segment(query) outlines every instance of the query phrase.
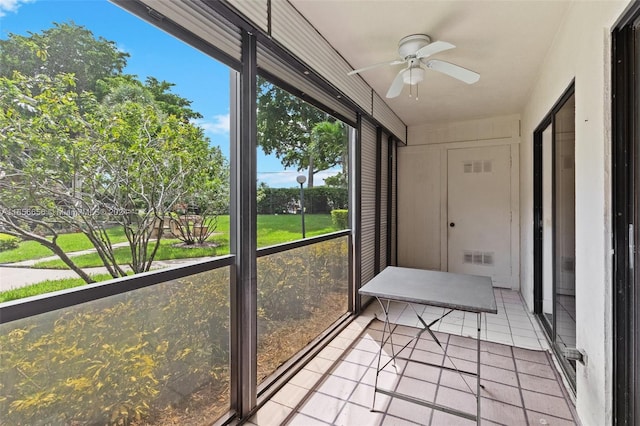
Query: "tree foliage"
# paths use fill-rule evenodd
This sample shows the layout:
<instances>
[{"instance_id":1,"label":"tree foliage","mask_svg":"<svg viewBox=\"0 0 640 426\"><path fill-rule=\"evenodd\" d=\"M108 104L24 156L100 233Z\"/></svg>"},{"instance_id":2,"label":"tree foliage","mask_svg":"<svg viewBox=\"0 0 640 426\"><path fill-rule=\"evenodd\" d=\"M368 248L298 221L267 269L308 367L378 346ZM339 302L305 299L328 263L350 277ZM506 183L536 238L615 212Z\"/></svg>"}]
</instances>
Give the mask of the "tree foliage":
<instances>
[{"instance_id":1,"label":"tree foliage","mask_svg":"<svg viewBox=\"0 0 640 426\"><path fill-rule=\"evenodd\" d=\"M118 49L115 42L107 40L101 37L96 38L91 31L70 21L69 23L54 23L53 27L37 33L31 33L27 36L12 34L5 40L0 40L0 75L10 78L15 70L26 76L33 77L42 74L52 78L60 74L73 74L76 81L75 90L78 94L84 91L95 91L97 82L101 79L121 74L129 54Z\"/></svg>"},{"instance_id":2,"label":"tree foliage","mask_svg":"<svg viewBox=\"0 0 640 426\"><path fill-rule=\"evenodd\" d=\"M127 55L117 50L113 42L95 38L87 29L70 24L55 24L54 28L26 37L12 35L0 44L0 57L5 60L0 77L0 224L8 234L39 242L49 248L86 281L92 281L57 245L58 233L68 230L80 230L89 238L112 277L126 276L127 268L117 263L106 229L116 224L124 229L132 255L131 270L138 272L149 270L162 235L154 235L154 228L162 227L179 203L197 204L199 209L215 217L228 199L228 165L218 147L212 148L202 129L190 122L201 115L190 108L191 102L170 91L173 84L150 77L143 84L133 76L121 74ZM73 73L59 73L61 69L72 69ZM86 58L85 68L79 67Z\"/></svg>"},{"instance_id":3,"label":"tree foliage","mask_svg":"<svg viewBox=\"0 0 640 426\"><path fill-rule=\"evenodd\" d=\"M147 101L153 100L158 108L166 114L176 116L187 122L195 119L202 118L201 114L191 109L191 101L177 94L170 92L175 85L166 81L160 81L153 77L147 77L144 83L139 80L134 75L122 74L112 77L108 77L97 81L96 86L96 95L98 99L109 98L108 103L112 104L128 100L138 99L142 97Z\"/></svg>"},{"instance_id":4,"label":"tree foliage","mask_svg":"<svg viewBox=\"0 0 640 426\"><path fill-rule=\"evenodd\" d=\"M201 114L195 111L190 108L192 102L189 100L171 92L171 88L176 85L166 81L160 81L153 77L147 77L145 86L153 96L158 106L167 114L182 118L186 121L202 118Z\"/></svg>"},{"instance_id":5,"label":"tree foliage","mask_svg":"<svg viewBox=\"0 0 640 426\"><path fill-rule=\"evenodd\" d=\"M258 142L266 155L275 154L284 167L295 167L299 171L308 169L307 187L313 187L315 174L341 164L346 154L347 146L346 128L343 123L337 121L322 111L262 78L259 78L257 102L258 106L257 118Z\"/></svg>"}]
</instances>

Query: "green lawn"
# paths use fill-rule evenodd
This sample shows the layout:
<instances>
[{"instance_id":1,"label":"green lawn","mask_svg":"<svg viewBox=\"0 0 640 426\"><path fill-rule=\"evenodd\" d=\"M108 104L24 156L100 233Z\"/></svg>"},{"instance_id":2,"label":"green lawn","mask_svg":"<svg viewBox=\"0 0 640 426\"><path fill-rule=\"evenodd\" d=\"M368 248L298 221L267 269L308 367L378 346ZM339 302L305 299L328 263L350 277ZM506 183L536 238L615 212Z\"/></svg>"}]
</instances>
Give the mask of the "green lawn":
<instances>
[{"instance_id":1,"label":"green lawn","mask_svg":"<svg viewBox=\"0 0 640 426\"><path fill-rule=\"evenodd\" d=\"M10 263L47 257L53 255L52 251L40 244L34 241L25 241L20 243L19 247L15 249L0 252L0 263ZM72 233L70 234L63 234L59 236L58 243L65 252L70 252L84 250L93 248L92 244L84 234L80 233ZM121 227L109 229L107 232L113 244L127 240Z\"/></svg>"},{"instance_id":2,"label":"green lawn","mask_svg":"<svg viewBox=\"0 0 640 426\"><path fill-rule=\"evenodd\" d=\"M302 238L301 229L301 215L259 215L257 219L257 247L263 247L297 240ZM330 215L322 214L305 214L305 229L306 237L310 237L335 232Z\"/></svg>"},{"instance_id":3,"label":"green lawn","mask_svg":"<svg viewBox=\"0 0 640 426\"><path fill-rule=\"evenodd\" d=\"M220 216L218 222L218 227L215 234L208 239L218 246L214 248L187 248L175 247L180 241L176 239L165 239L161 241L161 245L154 260L182 259L224 255L229 253L229 216ZM257 241L259 248L301 239L301 217L297 215L259 215L257 223ZM305 228L307 237L325 234L335 231L332 224L330 215L305 215ZM80 256L73 257L73 261L81 268L95 267L103 265L97 254L88 254ZM69 269L60 259L36 263L35 268L56 269ZM114 250L118 263L124 265L130 262L130 253L128 247L122 247Z\"/></svg>"},{"instance_id":4,"label":"green lawn","mask_svg":"<svg viewBox=\"0 0 640 426\"><path fill-rule=\"evenodd\" d=\"M154 259L159 260L194 258L227 254L229 253L228 240L226 243L222 242L222 238L213 236L210 240L222 245L218 247L202 248L189 248L173 247L181 241L175 239L167 239L161 240L161 244ZM79 256L75 256L71 259L79 268L85 268L103 266L103 263L97 254L93 253ZM125 265L131 262L131 258L130 251L128 247L120 247L113 250L119 265ZM69 269L61 260L50 260L37 263L32 267L46 269ZM148 253L151 253L153 247L148 247Z\"/></svg>"},{"instance_id":5,"label":"green lawn","mask_svg":"<svg viewBox=\"0 0 640 426\"><path fill-rule=\"evenodd\" d=\"M0 292L0 303L3 302L29 297L45 293L57 291L79 286L87 284L80 278L67 278L69 279L48 280L27 286L2 292ZM91 276L97 282L112 279L111 275L105 274L99 274Z\"/></svg>"}]
</instances>

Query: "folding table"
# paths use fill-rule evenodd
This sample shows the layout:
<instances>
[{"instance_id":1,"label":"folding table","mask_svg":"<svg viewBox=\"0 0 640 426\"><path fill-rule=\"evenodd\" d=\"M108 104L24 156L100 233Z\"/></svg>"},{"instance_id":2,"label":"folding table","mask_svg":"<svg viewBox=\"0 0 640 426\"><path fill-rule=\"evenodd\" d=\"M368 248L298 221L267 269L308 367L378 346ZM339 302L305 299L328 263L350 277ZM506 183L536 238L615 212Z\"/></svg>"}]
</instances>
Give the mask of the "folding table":
<instances>
[{"instance_id":1,"label":"folding table","mask_svg":"<svg viewBox=\"0 0 640 426\"><path fill-rule=\"evenodd\" d=\"M385 318L378 359L372 407L372 412L375 408L375 393L380 393L431 408L474 420L479 424L481 418L480 377L480 343L481 313L498 313L491 278L489 277L389 266L358 290L361 295L376 297L383 310ZM477 411L476 415L411 396L388 390L378 388L378 377L381 370L397 359L454 371L460 374L476 376L476 387ZM477 373L459 371L443 349L444 354L452 364L453 368L398 356L414 341L414 347L423 332L428 332L437 344L442 348L441 344L431 329L433 325L455 310L477 313ZM413 309L422 327L415 336L396 353L393 343L393 334L398 325L392 326L389 320L389 307L391 302L405 303ZM444 308L446 312L441 316L428 324L415 309L413 304L424 305ZM382 350L388 341L391 341L392 358L381 367Z\"/></svg>"}]
</instances>

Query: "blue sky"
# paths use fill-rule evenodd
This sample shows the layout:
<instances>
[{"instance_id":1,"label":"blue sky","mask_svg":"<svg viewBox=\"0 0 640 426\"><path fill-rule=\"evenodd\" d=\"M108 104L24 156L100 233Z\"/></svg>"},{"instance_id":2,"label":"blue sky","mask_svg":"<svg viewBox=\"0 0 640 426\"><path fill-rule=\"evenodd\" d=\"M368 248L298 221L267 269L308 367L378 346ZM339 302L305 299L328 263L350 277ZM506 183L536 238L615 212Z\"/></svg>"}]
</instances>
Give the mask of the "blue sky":
<instances>
[{"instance_id":1,"label":"blue sky","mask_svg":"<svg viewBox=\"0 0 640 426\"><path fill-rule=\"evenodd\" d=\"M229 147L229 68L185 44L137 17L104 0L0 0L0 39L7 39L9 32L26 36L28 31L35 33L51 27L53 22L62 23L72 21L91 30L96 37L100 36L117 43L118 48L130 54L125 72L136 75L142 80L149 76L175 83L173 92L193 101L192 108L204 116L198 123L214 144L219 146L228 158ZM264 155L258 148L258 181L265 182L272 187L297 187L295 179L298 174L305 173L294 170L285 170L276 157ZM315 185L322 184L322 176L335 174L331 172L321 172L315 176Z\"/></svg>"}]
</instances>

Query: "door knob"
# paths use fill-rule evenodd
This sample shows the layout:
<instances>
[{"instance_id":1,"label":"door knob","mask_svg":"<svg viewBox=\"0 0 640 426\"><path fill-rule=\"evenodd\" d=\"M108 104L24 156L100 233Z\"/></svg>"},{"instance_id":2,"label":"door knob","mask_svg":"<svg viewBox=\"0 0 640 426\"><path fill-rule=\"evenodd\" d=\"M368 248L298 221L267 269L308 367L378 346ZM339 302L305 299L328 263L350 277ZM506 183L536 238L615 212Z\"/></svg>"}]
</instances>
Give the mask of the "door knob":
<instances>
[{"instance_id":1,"label":"door knob","mask_svg":"<svg viewBox=\"0 0 640 426\"><path fill-rule=\"evenodd\" d=\"M455 227L455 223L453 222L452 222L448 225L451 227Z\"/></svg>"}]
</instances>

